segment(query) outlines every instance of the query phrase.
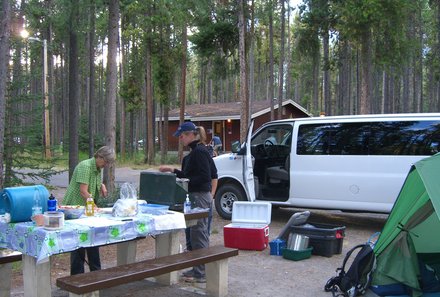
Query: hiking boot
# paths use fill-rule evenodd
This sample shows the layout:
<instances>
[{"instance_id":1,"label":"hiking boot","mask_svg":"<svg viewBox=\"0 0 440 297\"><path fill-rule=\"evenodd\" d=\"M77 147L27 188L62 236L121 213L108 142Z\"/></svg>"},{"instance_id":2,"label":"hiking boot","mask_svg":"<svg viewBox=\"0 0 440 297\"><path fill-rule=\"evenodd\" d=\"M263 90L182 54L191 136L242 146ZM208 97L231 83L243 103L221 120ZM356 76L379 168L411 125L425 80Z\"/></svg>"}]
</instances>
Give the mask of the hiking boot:
<instances>
[{"instance_id":1,"label":"hiking boot","mask_svg":"<svg viewBox=\"0 0 440 297\"><path fill-rule=\"evenodd\" d=\"M184 271L182 274L183 277L194 277L194 271L193 269L189 269L191 270Z\"/></svg>"},{"instance_id":2,"label":"hiking boot","mask_svg":"<svg viewBox=\"0 0 440 297\"><path fill-rule=\"evenodd\" d=\"M204 277L196 277L192 276L194 277L185 277L185 282L190 283L206 283L206 278Z\"/></svg>"}]
</instances>

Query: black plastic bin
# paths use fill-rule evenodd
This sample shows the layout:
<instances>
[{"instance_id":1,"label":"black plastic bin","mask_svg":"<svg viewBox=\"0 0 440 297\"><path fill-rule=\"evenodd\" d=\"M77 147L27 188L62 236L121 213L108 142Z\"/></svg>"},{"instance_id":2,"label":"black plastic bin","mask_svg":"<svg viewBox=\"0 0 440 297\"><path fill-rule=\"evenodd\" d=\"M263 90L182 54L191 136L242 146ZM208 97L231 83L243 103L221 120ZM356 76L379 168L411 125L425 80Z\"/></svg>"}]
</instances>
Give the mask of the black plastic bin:
<instances>
[{"instance_id":1,"label":"black plastic bin","mask_svg":"<svg viewBox=\"0 0 440 297\"><path fill-rule=\"evenodd\" d=\"M292 226L290 230L292 234L295 233L305 235L309 237L309 246L313 248L312 254L321 256L330 257L335 254L341 254L342 250L343 242L345 235L345 226L338 226L327 224L323 224L310 222L310 223L298 226Z\"/></svg>"}]
</instances>

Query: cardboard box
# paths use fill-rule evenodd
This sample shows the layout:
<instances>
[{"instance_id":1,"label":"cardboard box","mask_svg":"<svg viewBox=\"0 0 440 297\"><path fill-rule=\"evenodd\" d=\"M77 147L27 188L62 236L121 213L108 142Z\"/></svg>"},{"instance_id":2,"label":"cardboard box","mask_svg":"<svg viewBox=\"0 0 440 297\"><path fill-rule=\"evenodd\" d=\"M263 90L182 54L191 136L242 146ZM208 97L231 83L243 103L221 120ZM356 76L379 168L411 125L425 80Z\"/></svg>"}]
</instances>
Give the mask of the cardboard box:
<instances>
[{"instance_id":1,"label":"cardboard box","mask_svg":"<svg viewBox=\"0 0 440 297\"><path fill-rule=\"evenodd\" d=\"M224 245L227 247L236 248L244 250L263 250L268 246L269 238L269 225L271 221L271 204L266 202L234 202L232 214L232 223L224 226Z\"/></svg>"}]
</instances>

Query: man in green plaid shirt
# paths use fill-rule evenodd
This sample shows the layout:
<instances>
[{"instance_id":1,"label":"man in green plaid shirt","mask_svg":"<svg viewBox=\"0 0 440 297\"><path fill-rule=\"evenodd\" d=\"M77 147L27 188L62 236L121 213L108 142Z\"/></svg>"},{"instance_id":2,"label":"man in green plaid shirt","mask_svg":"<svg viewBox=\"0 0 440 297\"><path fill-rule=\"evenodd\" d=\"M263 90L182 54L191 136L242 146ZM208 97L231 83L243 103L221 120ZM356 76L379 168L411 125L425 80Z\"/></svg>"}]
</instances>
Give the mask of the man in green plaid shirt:
<instances>
[{"instance_id":1,"label":"man in green plaid shirt","mask_svg":"<svg viewBox=\"0 0 440 297\"><path fill-rule=\"evenodd\" d=\"M100 194L104 197L108 196L106 187L102 182L102 169L109 164L114 163L116 156L115 151L111 148L107 146L103 146L95 152L94 157L83 161L78 164L75 169L63 200L63 205L85 205L88 197L97 198ZM102 269L101 268L99 252L99 247L92 247L88 248L82 248L71 252L71 275L82 273L84 273L85 254L87 250L88 263L90 271Z\"/></svg>"}]
</instances>

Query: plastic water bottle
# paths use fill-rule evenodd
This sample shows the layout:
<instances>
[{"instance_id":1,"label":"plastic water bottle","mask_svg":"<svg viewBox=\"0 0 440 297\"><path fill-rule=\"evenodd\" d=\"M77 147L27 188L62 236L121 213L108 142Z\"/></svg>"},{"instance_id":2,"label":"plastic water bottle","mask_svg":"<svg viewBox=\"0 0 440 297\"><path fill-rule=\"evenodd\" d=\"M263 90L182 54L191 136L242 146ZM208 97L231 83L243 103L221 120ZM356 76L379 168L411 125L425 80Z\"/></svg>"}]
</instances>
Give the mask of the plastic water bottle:
<instances>
[{"instance_id":1,"label":"plastic water bottle","mask_svg":"<svg viewBox=\"0 0 440 297\"><path fill-rule=\"evenodd\" d=\"M94 201L92 196L91 195L88 199L87 197L86 206L86 210L85 208L86 216L94 216Z\"/></svg>"},{"instance_id":2,"label":"plastic water bottle","mask_svg":"<svg viewBox=\"0 0 440 297\"><path fill-rule=\"evenodd\" d=\"M43 207L42 209L42 207L40 193L37 187L35 187L34 190L33 203L32 212L32 216L40 214L42 214Z\"/></svg>"},{"instance_id":3,"label":"plastic water bottle","mask_svg":"<svg viewBox=\"0 0 440 297\"><path fill-rule=\"evenodd\" d=\"M189 194L186 194L186 199L184 203L184 213L189 213L191 210L191 202L189 198Z\"/></svg>"},{"instance_id":4,"label":"plastic water bottle","mask_svg":"<svg viewBox=\"0 0 440 297\"><path fill-rule=\"evenodd\" d=\"M49 199L47 203L48 203L48 207L47 210L50 211L56 211L57 207L57 201L53 195L52 193L49 197Z\"/></svg>"}]
</instances>

